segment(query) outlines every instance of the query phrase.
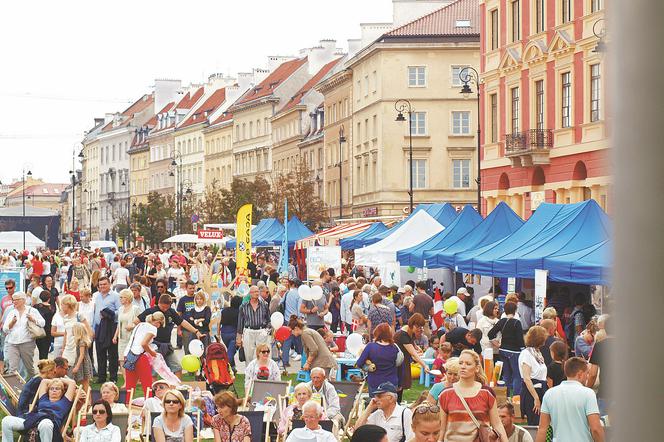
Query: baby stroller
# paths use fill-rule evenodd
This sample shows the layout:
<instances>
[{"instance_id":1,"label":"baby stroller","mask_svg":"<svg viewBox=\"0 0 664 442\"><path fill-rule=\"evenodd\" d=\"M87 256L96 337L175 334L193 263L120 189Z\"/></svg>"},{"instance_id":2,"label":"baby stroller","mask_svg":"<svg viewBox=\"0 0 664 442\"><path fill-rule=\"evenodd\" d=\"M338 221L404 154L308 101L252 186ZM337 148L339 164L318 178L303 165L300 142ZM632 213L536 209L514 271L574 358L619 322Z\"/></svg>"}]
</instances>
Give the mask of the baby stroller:
<instances>
[{"instance_id":1,"label":"baby stroller","mask_svg":"<svg viewBox=\"0 0 664 442\"><path fill-rule=\"evenodd\" d=\"M202 371L205 377L208 389L214 394L227 389L232 388L237 395L234 385L235 377L230 364L226 346L220 342L214 342L208 346L202 359Z\"/></svg>"}]
</instances>

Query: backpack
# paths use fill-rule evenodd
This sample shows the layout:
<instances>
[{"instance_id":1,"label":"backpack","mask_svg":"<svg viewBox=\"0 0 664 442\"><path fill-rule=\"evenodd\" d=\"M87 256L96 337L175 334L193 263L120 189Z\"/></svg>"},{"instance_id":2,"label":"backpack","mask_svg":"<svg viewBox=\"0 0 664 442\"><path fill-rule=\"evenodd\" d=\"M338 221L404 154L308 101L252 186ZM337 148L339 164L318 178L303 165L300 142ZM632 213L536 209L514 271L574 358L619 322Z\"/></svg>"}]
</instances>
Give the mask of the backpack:
<instances>
[{"instance_id":1,"label":"backpack","mask_svg":"<svg viewBox=\"0 0 664 442\"><path fill-rule=\"evenodd\" d=\"M210 344L206 350L203 371L209 385L219 387L230 387L234 382L235 378L230 365L227 349L223 343L216 342Z\"/></svg>"}]
</instances>

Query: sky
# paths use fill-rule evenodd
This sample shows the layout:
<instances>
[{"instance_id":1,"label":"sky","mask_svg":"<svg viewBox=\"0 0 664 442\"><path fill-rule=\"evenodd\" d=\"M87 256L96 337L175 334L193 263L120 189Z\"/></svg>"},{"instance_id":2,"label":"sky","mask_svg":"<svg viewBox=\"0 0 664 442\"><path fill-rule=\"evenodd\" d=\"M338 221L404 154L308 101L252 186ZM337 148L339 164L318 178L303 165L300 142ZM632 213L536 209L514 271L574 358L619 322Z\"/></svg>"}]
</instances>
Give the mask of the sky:
<instances>
[{"instance_id":1,"label":"sky","mask_svg":"<svg viewBox=\"0 0 664 442\"><path fill-rule=\"evenodd\" d=\"M392 22L392 0L337 0L325 4L304 0L181 1L161 0L69 1L36 0L27 2L3 2L0 18L0 40L3 44L0 66L0 181L8 183L20 177L23 168L33 171L33 177L52 182L68 182L74 152L79 153L84 132L92 128L94 118L122 110L145 93L151 92L155 77L179 79L185 84L204 81L212 73L236 74L257 67L266 67L268 55L297 55L300 49L314 46L322 39L337 39L337 47L347 48L346 39L360 37L360 22Z\"/></svg>"}]
</instances>

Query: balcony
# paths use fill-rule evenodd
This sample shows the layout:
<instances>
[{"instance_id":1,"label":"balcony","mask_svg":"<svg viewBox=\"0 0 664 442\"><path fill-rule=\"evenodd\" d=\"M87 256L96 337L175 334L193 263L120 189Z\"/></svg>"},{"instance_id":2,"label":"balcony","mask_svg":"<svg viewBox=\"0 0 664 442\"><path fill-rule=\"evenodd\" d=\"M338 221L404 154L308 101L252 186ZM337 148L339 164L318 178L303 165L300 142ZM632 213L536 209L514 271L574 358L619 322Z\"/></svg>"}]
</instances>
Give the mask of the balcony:
<instances>
[{"instance_id":1,"label":"balcony","mask_svg":"<svg viewBox=\"0 0 664 442\"><path fill-rule=\"evenodd\" d=\"M534 165L540 165L549 164L549 152L553 145L553 131L550 129L532 129L530 130L506 135L505 140L505 156L511 159L512 167L530 167Z\"/></svg>"}]
</instances>

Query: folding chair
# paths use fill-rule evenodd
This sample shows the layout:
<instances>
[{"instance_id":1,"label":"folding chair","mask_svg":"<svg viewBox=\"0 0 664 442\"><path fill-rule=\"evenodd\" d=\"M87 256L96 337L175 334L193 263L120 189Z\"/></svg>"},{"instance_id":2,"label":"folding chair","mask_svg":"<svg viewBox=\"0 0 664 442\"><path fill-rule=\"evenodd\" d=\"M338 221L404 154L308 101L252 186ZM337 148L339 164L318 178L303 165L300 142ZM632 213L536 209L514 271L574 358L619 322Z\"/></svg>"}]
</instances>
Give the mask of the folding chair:
<instances>
[{"instance_id":1,"label":"folding chair","mask_svg":"<svg viewBox=\"0 0 664 442\"><path fill-rule=\"evenodd\" d=\"M155 418L163 413L159 412L151 412L149 416L145 416L144 424L142 433L142 437L151 442L155 442L154 436L152 433L152 429ZM202 417L199 411L195 413L186 413L192 420L194 424L194 437L197 442L200 442L201 435Z\"/></svg>"},{"instance_id":2,"label":"folding chair","mask_svg":"<svg viewBox=\"0 0 664 442\"><path fill-rule=\"evenodd\" d=\"M260 411L238 411L238 415L239 414L246 417L249 421L252 433L251 438L251 442L269 442L269 432L268 428L269 422L264 422L264 411L262 410Z\"/></svg>"},{"instance_id":3,"label":"folding chair","mask_svg":"<svg viewBox=\"0 0 664 442\"><path fill-rule=\"evenodd\" d=\"M0 384L5 387L6 391L10 396L16 406L18 405L18 400L23 389L26 383L24 379L20 375L18 372L14 372L3 375L0 375Z\"/></svg>"},{"instance_id":4,"label":"folding chair","mask_svg":"<svg viewBox=\"0 0 664 442\"><path fill-rule=\"evenodd\" d=\"M64 440L65 436L69 427L73 423L76 412L76 405L83 391L81 387L77 387L75 395L73 399L72 404L66 419L61 429L61 434ZM34 407L34 400L33 405Z\"/></svg>"},{"instance_id":5,"label":"folding chair","mask_svg":"<svg viewBox=\"0 0 664 442\"><path fill-rule=\"evenodd\" d=\"M325 431L333 432L333 421L329 420L320 420L319 423L322 429L327 430ZM292 420L291 423L291 427L288 433L290 434L290 431L295 430L293 429L301 428L305 427L305 422L302 420Z\"/></svg>"},{"instance_id":6,"label":"folding chair","mask_svg":"<svg viewBox=\"0 0 664 442\"><path fill-rule=\"evenodd\" d=\"M340 407L340 411L344 419L346 424L340 437L346 434L349 438L351 434L349 431L351 420L356 418L358 415L358 411L361 400L360 399L365 383L364 381L360 384L352 382L339 382L333 381L332 384L335 388L339 397Z\"/></svg>"},{"instance_id":7,"label":"folding chair","mask_svg":"<svg viewBox=\"0 0 664 442\"><path fill-rule=\"evenodd\" d=\"M275 381L253 380L250 384L249 393L245 396L243 404L243 409L253 410L254 408L253 403L264 403L267 397L274 399L277 402L280 395L287 396L290 388L290 381ZM274 403L277 407L275 412L271 420L277 422L280 416L278 404ZM249 397L251 397L251 404L247 405Z\"/></svg>"},{"instance_id":8,"label":"folding chair","mask_svg":"<svg viewBox=\"0 0 664 442\"><path fill-rule=\"evenodd\" d=\"M0 384L0 409L5 415L10 416L17 416L17 409L8 388L4 384Z\"/></svg>"}]
</instances>

